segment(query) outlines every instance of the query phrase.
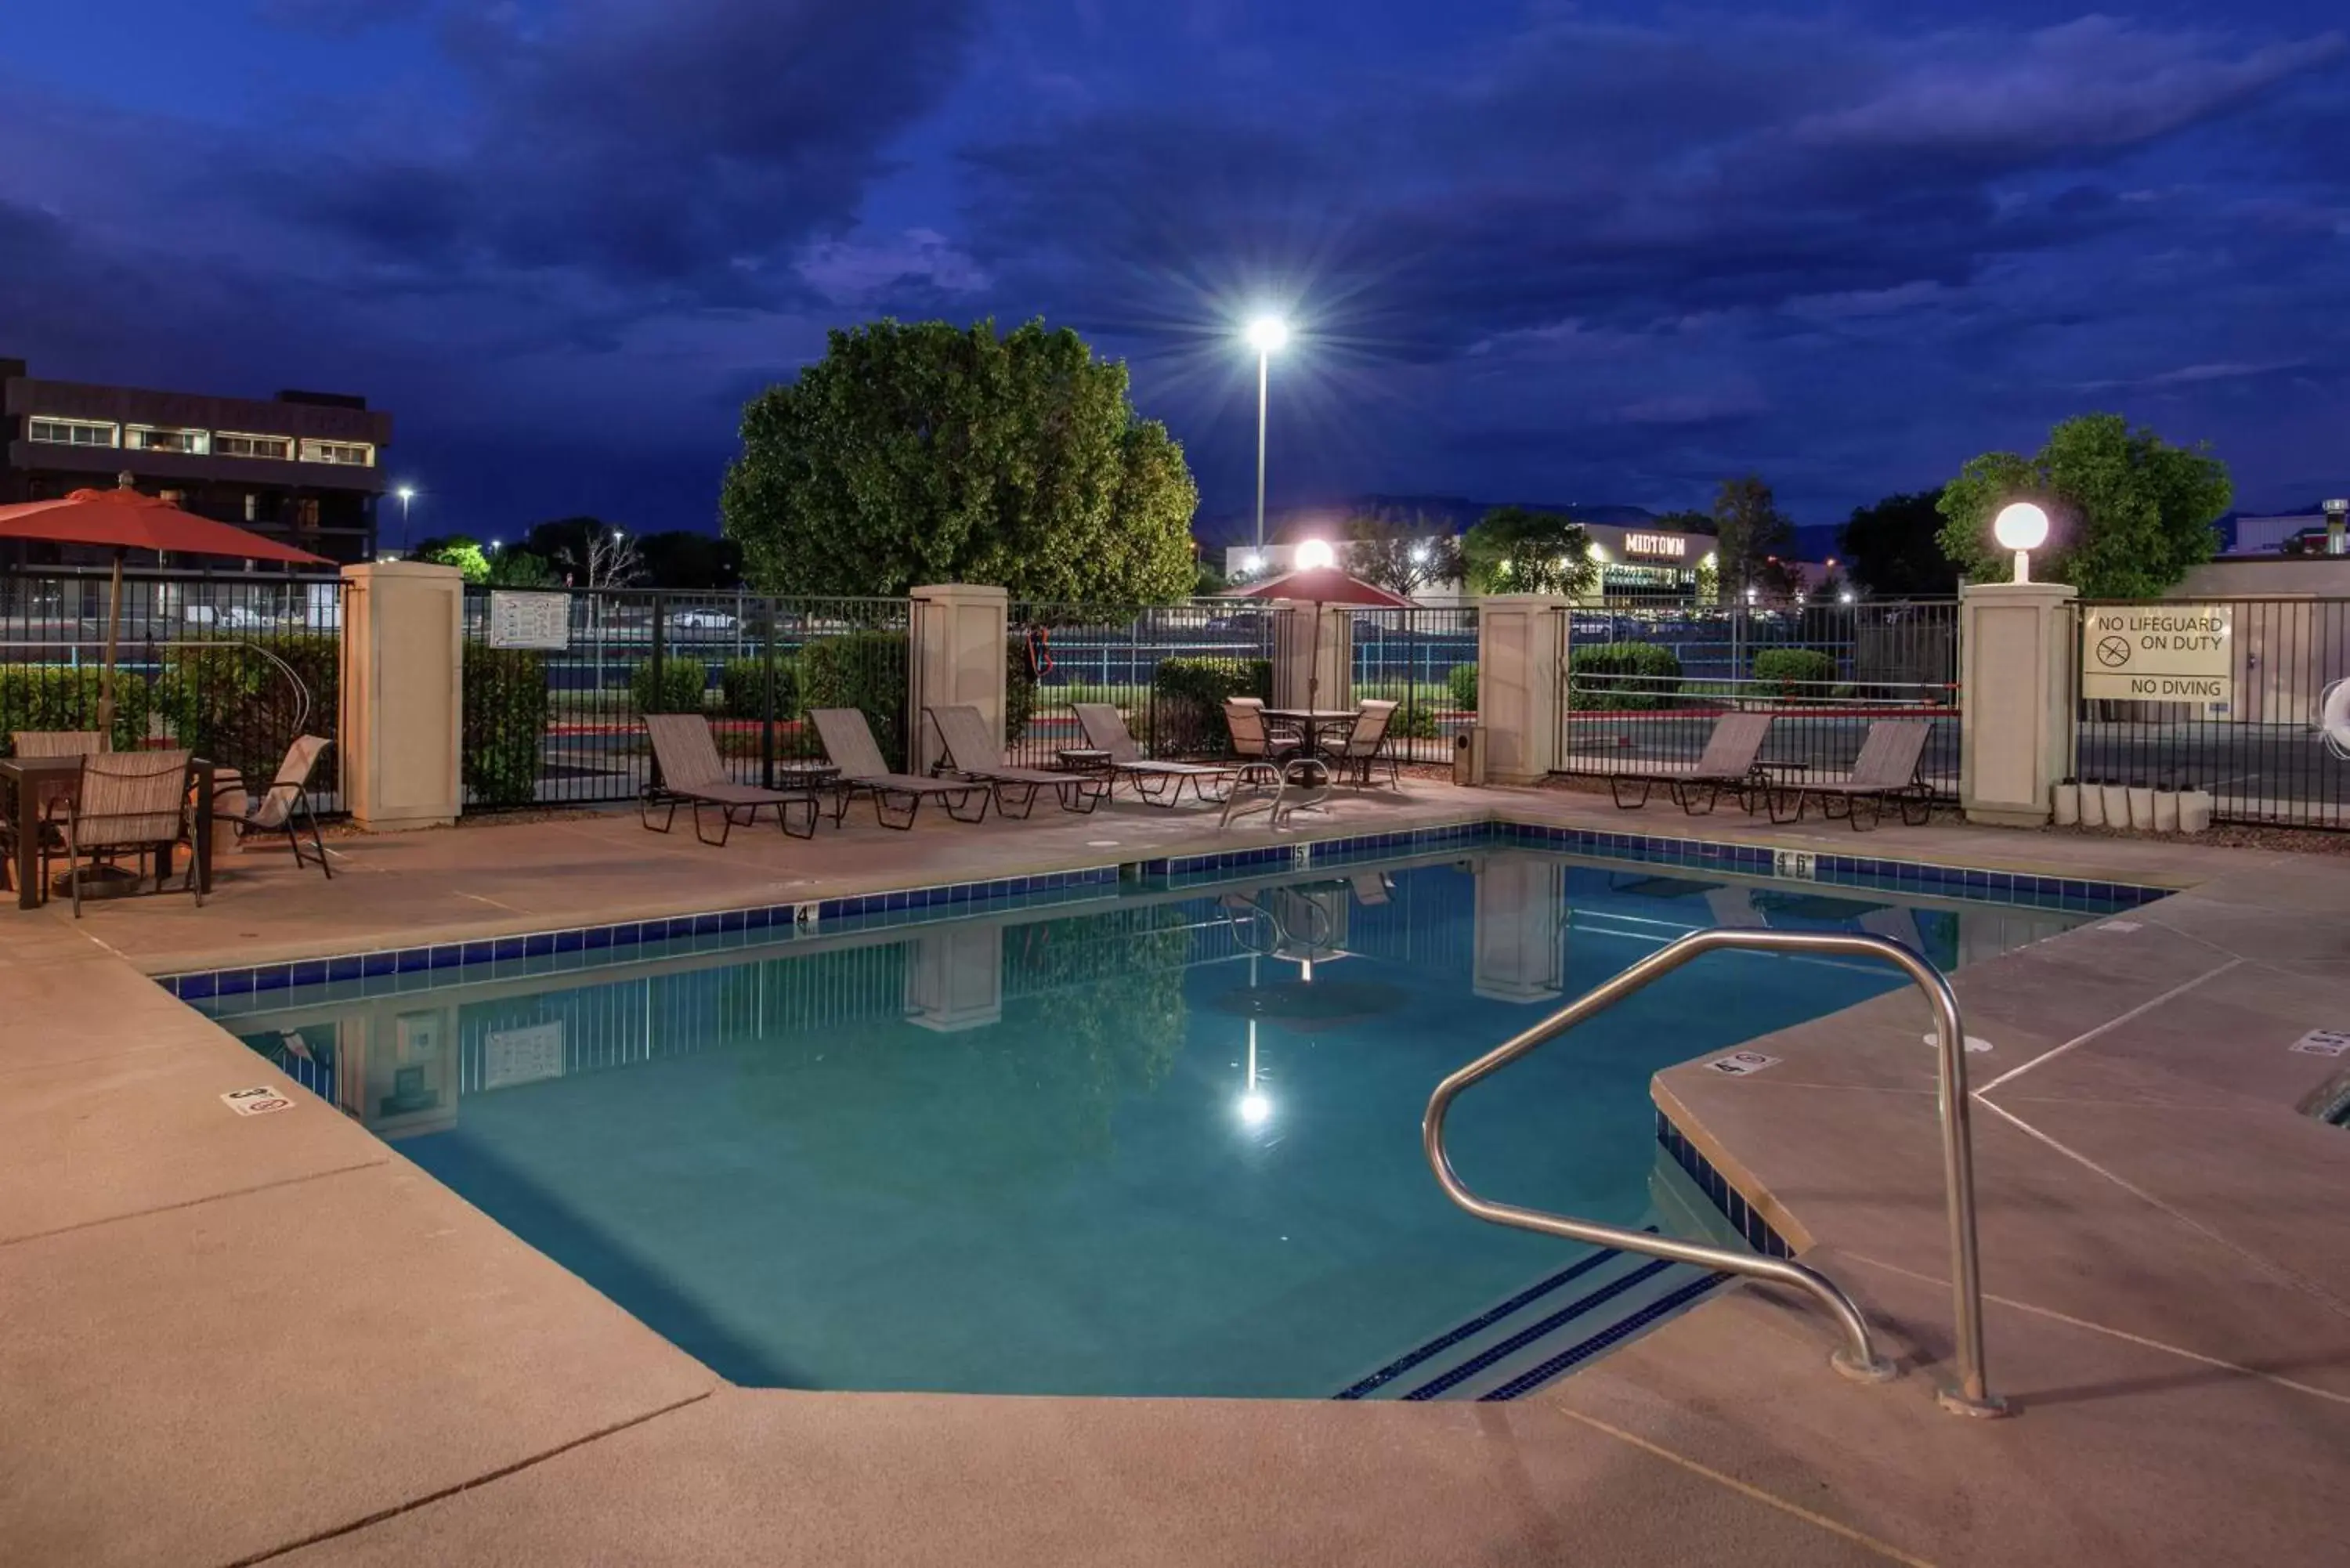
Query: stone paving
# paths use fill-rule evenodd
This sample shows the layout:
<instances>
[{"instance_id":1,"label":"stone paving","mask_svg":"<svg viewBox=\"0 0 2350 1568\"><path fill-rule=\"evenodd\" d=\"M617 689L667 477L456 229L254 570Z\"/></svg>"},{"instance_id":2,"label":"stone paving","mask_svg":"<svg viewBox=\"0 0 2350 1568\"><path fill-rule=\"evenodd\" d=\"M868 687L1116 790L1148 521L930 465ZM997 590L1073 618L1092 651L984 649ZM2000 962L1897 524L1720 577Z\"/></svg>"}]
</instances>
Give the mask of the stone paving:
<instances>
[{"instance_id":1,"label":"stone paving","mask_svg":"<svg viewBox=\"0 0 2350 1568\"><path fill-rule=\"evenodd\" d=\"M1991 1376L2018 1416L1980 1424L1935 1409L1951 1321L1923 1005L1894 995L1768 1039L1778 1066L1744 1079L1671 1068L1656 1092L1713 1160L1861 1301L1907 1365L1897 1383L1864 1388L1826 1371L1831 1334L1807 1306L1757 1288L1734 1289L1563 1382L1511 1406L1399 1406L820 1394L731 1388L321 1103L249 1120L226 1115L216 1096L253 1080L251 1054L141 974L1128 859L1265 837L1125 803L1094 816L887 833L859 819L812 845L743 832L723 851L642 832L632 814L339 841L332 884L265 849L225 858L218 896L202 911L182 898L0 919L0 1564L325 1563L2318 1563L2338 1553L2350 1459L2350 1135L2303 1114L2346 1064L2286 1049L2305 1029L2350 1023L2350 877L2318 857L1935 826L1862 836L1871 853L2181 887L2179 897L1961 971L1955 983L1990 1055L1974 1057ZM1309 836L1492 815L1811 847L1850 847L1849 830L1617 812L1586 796L1413 784L1407 797L1349 798Z\"/></svg>"}]
</instances>

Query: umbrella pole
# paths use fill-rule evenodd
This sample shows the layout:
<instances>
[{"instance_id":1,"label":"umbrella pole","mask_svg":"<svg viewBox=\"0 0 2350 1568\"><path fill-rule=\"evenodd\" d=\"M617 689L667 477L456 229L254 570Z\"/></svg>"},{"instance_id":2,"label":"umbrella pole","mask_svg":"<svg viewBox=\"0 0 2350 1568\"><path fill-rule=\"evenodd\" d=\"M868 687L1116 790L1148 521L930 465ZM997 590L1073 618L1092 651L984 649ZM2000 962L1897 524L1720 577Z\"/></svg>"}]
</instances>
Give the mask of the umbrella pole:
<instances>
[{"instance_id":1,"label":"umbrella pole","mask_svg":"<svg viewBox=\"0 0 2350 1568\"><path fill-rule=\"evenodd\" d=\"M104 658L101 669L98 723L102 749L111 749L115 707L114 684L119 637L125 551L119 546L114 552L109 591L108 627Z\"/></svg>"},{"instance_id":2,"label":"umbrella pole","mask_svg":"<svg viewBox=\"0 0 2350 1568\"><path fill-rule=\"evenodd\" d=\"M1312 629L1309 646L1309 686L1307 709L1318 711L1318 645L1323 605L1320 600L1312 601Z\"/></svg>"}]
</instances>

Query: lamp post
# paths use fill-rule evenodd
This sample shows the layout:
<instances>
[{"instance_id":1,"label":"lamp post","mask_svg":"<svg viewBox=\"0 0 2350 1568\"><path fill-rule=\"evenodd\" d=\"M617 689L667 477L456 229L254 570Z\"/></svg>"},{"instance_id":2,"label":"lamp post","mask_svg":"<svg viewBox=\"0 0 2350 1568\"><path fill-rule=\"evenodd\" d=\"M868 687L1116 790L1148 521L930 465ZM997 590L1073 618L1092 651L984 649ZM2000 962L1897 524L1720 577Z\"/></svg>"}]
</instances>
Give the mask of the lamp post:
<instances>
[{"instance_id":1,"label":"lamp post","mask_svg":"<svg viewBox=\"0 0 2350 1568\"><path fill-rule=\"evenodd\" d=\"M404 484L397 487L395 493L402 507L402 530L401 545L404 551L411 544L410 521L411 505L417 493L412 485Z\"/></svg>"},{"instance_id":2,"label":"lamp post","mask_svg":"<svg viewBox=\"0 0 2350 1568\"><path fill-rule=\"evenodd\" d=\"M2029 553L2045 543L2049 529L2049 520L2043 507L2029 502L2014 502L2003 508L1995 518L1993 530L1996 540L2004 548L2013 551L2013 581L2018 584L2030 583Z\"/></svg>"},{"instance_id":3,"label":"lamp post","mask_svg":"<svg viewBox=\"0 0 2350 1568\"><path fill-rule=\"evenodd\" d=\"M1286 345L1289 336L1288 325L1278 317L1263 316L1251 322L1246 331L1249 343L1258 351L1260 362L1254 547L1261 556L1264 542L1264 511L1267 417L1270 357Z\"/></svg>"}]
</instances>

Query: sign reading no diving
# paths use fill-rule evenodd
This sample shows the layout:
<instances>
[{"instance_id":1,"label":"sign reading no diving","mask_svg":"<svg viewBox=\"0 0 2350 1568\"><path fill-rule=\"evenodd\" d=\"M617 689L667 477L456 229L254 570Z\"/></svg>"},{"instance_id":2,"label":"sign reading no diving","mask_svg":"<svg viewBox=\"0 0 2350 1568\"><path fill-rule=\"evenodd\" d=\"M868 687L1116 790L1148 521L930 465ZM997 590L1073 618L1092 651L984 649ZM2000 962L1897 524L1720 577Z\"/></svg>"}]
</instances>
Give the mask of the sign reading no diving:
<instances>
[{"instance_id":1,"label":"sign reading no diving","mask_svg":"<svg viewBox=\"0 0 2350 1568\"><path fill-rule=\"evenodd\" d=\"M2234 680L2232 607L2179 604L2087 609L2085 615L2082 646L2082 696L2088 698L2232 705Z\"/></svg>"}]
</instances>

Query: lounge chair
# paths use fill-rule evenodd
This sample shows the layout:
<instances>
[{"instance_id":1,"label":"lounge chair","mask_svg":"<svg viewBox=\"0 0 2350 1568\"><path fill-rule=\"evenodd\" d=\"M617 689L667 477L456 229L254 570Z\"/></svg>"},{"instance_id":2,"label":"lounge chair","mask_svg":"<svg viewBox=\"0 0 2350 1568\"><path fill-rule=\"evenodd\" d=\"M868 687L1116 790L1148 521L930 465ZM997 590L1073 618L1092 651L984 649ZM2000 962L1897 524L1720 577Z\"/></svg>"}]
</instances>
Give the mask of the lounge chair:
<instances>
[{"instance_id":1,"label":"lounge chair","mask_svg":"<svg viewBox=\"0 0 2350 1568\"><path fill-rule=\"evenodd\" d=\"M936 769L990 787L999 815L1025 820L1040 790L1052 789L1062 810L1089 814L1107 794L1109 782L1097 775L1006 765L1000 761L1001 750L989 737L983 714L972 705L925 708L925 712L940 737L945 754Z\"/></svg>"},{"instance_id":2,"label":"lounge chair","mask_svg":"<svg viewBox=\"0 0 2350 1568\"><path fill-rule=\"evenodd\" d=\"M323 737L303 734L291 744L271 784L256 796L249 793L239 772L226 768L216 774L211 809L215 821L230 824L241 840L255 834L284 832L298 868L313 857L329 881L333 877L317 821L308 801L309 777L332 741ZM309 844L306 850L300 831L307 826Z\"/></svg>"},{"instance_id":3,"label":"lounge chair","mask_svg":"<svg viewBox=\"0 0 2350 1568\"><path fill-rule=\"evenodd\" d=\"M161 892L177 844L191 837L188 771L191 753L178 750L86 753L65 825L66 851L75 918L80 918L84 857L126 850L155 854L157 891ZM195 856L191 852L185 887L202 906Z\"/></svg>"},{"instance_id":4,"label":"lounge chair","mask_svg":"<svg viewBox=\"0 0 2350 1568\"><path fill-rule=\"evenodd\" d=\"M1264 763L1194 763L1143 759L1118 710L1111 704L1078 703L1073 705L1089 747L1106 753L1113 782L1122 777L1133 784L1138 797L1146 803L1171 809L1180 801L1184 784L1191 783L1196 796L1202 804L1222 805L1230 794L1230 782L1239 776L1244 767ZM1206 780L1225 780L1225 793L1211 796L1206 792Z\"/></svg>"},{"instance_id":5,"label":"lounge chair","mask_svg":"<svg viewBox=\"0 0 2350 1568\"><path fill-rule=\"evenodd\" d=\"M56 757L86 755L108 750L101 732L12 732L11 742L15 754L21 757Z\"/></svg>"},{"instance_id":6,"label":"lounge chair","mask_svg":"<svg viewBox=\"0 0 2350 1568\"><path fill-rule=\"evenodd\" d=\"M1704 790L1703 813L1711 813L1724 789L1746 802L1763 779L1756 763L1771 725L1770 714L1737 711L1718 719L1699 760L1693 763L1649 763L1636 771L1610 774L1611 797L1620 809L1644 807L1654 787L1665 784L1672 799L1689 815L1700 815L1697 791ZM1638 797L1627 799L1627 786L1639 784Z\"/></svg>"},{"instance_id":7,"label":"lounge chair","mask_svg":"<svg viewBox=\"0 0 2350 1568\"><path fill-rule=\"evenodd\" d=\"M861 793L872 797L879 824L899 830L910 830L923 800L937 797L954 820L974 823L983 819L993 792L984 784L898 773L888 769L862 711L856 709L816 709L810 711L827 757L841 771L839 809L843 813L851 795Z\"/></svg>"},{"instance_id":8,"label":"lounge chair","mask_svg":"<svg viewBox=\"0 0 2350 1568\"><path fill-rule=\"evenodd\" d=\"M1383 761L1388 769L1390 788L1399 786L1399 764L1389 739L1393 718L1400 704L1393 700L1369 700L1360 703L1359 717L1342 745L1327 755L1339 777L1360 787L1370 788L1374 769Z\"/></svg>"},{"instance_id":9,"label":"lounge chair","mask_svg":"<svg viewBox=\"0 0 2350 1568\"><path fill-rule=\"evenodd\" d=\"M733 826L754 826L761 807L774 807L779 827L789 836L813 838L818 805L813 794L804 790L781 791L735 783L727 777L706 720L698 714L645 714L644 722L654 753L659 782L648 787L640 802L640 820L647 829L669 833L680 805L691 805L697 837L707 846L724 846ZM709 835L702 812L712 805L721 812L721 829L715 839ZM791 807L806 807L805 830L793 828ZM650 812L664 805L668 810L662 825L652 824Z\"/></svg>"},{"instance_id":10,"label":"lounge chair","mask_svg":"<svg viewBox=\"0 0 2350 1568\"><path fill-rule=\"evenodd\" d=\"M1877 825L1888 802L1898 808L1906 825L1921 826L1931 818L1932 794L1921 777L1922 754L1931 730L1931 721L1923 719L1875 720L1850 772L1841 779L1804 779L1770 794L1772 821L1782 824L1800 822L1810 801L1816 796L1824 817L1833 820L1841 815L1858 832L1862 826L1857 805L1866 801L1872 806L1868 826ZM1793 815L1783 815L1782 796L1793 794ZM1845 804L1841 814L1831 807L1838 800ZM1920 814L1912 819L1913 805Z\"/></svg>"}]
</instances>

